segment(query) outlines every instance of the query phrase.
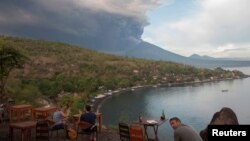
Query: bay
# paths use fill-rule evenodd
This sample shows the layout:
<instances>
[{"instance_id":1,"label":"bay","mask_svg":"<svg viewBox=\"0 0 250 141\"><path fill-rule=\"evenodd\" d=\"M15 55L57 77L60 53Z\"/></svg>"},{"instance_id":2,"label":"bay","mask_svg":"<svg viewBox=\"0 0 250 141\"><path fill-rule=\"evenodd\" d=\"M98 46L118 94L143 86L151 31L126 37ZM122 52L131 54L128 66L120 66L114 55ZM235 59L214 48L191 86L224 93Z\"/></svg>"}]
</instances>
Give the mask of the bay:
<instances>
[{"instance_id":1,"label":"bay","mask_svg":"<svg viewBox=\"0 0 250 141\"><path fill-rule=\"evenodd\" d=\"M163 109L168 119L175 116L179 117L183 123L190 125L198 132L206 127L215 112L219 111L223 107L229 107L234 110L238 118L240 124L250 124L250 113L249 109L250 105L250 78L246 78L244 79L240 79L205 83L201 84L197 84L180 87L156 87L146 88L134 91L127 92L112 96L103 103L100 110L103 114L103 124L109 126L118 126L119 121L130 123L137 120L140 113L143 117L159 119ZM167 120L159 129L158 134L160 141L168 141L173 140L173 131ZM231 70L236 69L250 75L250 67L242 67L238 68L223 68ZM224 92L221 90L228 90Z\"/></svg>"}]
</instances>

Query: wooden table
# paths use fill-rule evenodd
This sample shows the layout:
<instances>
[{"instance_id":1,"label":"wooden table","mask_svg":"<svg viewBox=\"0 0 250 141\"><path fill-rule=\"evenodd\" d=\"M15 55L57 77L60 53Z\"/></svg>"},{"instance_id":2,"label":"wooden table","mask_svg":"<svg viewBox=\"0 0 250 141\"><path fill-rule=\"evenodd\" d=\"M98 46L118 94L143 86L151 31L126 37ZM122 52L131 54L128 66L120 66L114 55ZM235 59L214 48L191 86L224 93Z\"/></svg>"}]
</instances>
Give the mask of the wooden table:
<instances>
[{"instance_id":1,"label":"wooden table","mask_svg":"<svg viewBox=\"0 0 250 141\"><path fill-rule=\"evenodd\" d=\"M13 122L13 114L16 113L17 117L17 122L20 122L21 120L21 116L25 117L27 115L25 115L28 111L30 112L31 120L33 120L33 116L32 112L33 114L33 109L32 105L13 105L15 106L10 106L9 109L9 118L10 122Z\"/></svg>"},{"instance_id":2,"label":"wooden table","mask_svg":"<svg viewBox=\"0 0 250 141\"><path fill-rule=\"evenodd\" d=\"M166 120L162 120L148 119L141 119L143 120L139 123L142 125L143 125L146 137L148 141L158 141L158 134L157 136L158 132L158 127L163 124ZM154 138L149 138L148 135L148 130L147 132L148 127L149 127L153 128L154 134L155 135Z\"/></svg>"},{"instance_id":3,"label":"wooden table","mask_svg":"<svg viewBox=\"0 0 250 141\"><path fill-rule=\"evenodd\" d=\"M102 124L102 113L95 113L96 116L98 120L98 125L99 123L98 128L99 126L99 132L101 132ZM81 114L75 114L77 115L73 115L74 122L73 120L74 124L74 127L75 129L78 121L79 121Z\"/></svg>"},{"instance_id":4,"label":"wooden table","mask_svg":"<svg viewBox=\"0 0 250 141\"><path fill-rule=\"evenodd\" d=\"M10 137L11 141L13 140L13 129L21 129L21 141L25 141L29 140L29 139L31 136L31 129L36 127L36 122L32 121L25 121L27 122L12 123L10 123L9 128L10 133Z\"/></svg>"},{"instance_id":5,"label":"wooden table","mask_svg":"<svg viewBox=\"0 0 250 141\"><path fill-rule=\"evenodd\" d=\"M43 119L47 118L49 114L56 111L57 109L57 107L53 106L49 106L51 107L41 107L33 109L33 116L35 121L37 116L37 115L35 114L40 113L42 119Z\"/></svg>"}]
</instances>

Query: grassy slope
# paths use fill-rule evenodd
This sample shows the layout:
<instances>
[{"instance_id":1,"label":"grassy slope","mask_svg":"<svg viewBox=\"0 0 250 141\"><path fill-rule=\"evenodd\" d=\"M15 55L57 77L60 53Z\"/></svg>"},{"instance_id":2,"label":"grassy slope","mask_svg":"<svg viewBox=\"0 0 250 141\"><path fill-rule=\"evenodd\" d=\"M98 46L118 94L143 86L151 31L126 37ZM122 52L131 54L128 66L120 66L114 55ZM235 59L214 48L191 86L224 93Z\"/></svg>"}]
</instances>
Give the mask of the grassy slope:
<instances>
[{"instance_id":1,"label":"grassy slope","mask_svg":"<svg viewBox=\"0 0 250 141\"><path fill-rule=\"evenodd\" d=\"M13 72L8 83L8 92L13 96L17 95L17 92L27 96L20 98L37 97L43 96L48 97L56 97L60 92L79 93L85 94L85 99L95 95L100 92L104 92L111 89L124 88L139 85L143 85L176 82L189 82L198 79L202 80L210 78L211 76L216 77L225 77L230 78L232 73L228 71L218 70L199 69L189 66L163 61L155 61L131 58L110 55L79 47L63 43L43 41L12 37L0 36L0 41L10 44L31 59L25 64L24 68Z\"/></svg>"}]
</instances>

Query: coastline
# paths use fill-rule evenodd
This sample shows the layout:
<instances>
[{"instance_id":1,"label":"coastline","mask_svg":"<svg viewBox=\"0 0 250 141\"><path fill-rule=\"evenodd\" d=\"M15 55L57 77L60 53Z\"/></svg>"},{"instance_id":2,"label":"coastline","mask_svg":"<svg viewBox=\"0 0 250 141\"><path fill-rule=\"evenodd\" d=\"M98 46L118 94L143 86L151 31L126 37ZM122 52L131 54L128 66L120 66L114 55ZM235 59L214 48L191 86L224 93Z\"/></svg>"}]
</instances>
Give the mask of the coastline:
<instances>
[{"instance_id":1,"label":"coastline","mask_svg":"<svg viewBox=\"0 0 250 141\"><path fill-rule=\"evenodd\" d=\"M104 96L99 98L95 97L94 96L91 100L90 98L91 103L90 103L93 109L93 111L98 112L100 111L100 107L101 108L103 103L114 95L126 94L126 92L139 90L140 89L152 87L154 88L161 87L173 87L184 86L188 86L197 84L201 84L213 82L228 81L234 80L241 79L249 78L250 76L248 75L244 76L246 77L238 78L230 78L224 79L206 80L199 81L185 82L179 82L163 84L161 83L149 85L139 86L130 87L116 90L107 92L108 93L98 94Z\"/></svg>"},{"instance_id":2,"label":"coastline","mask_svg":"<svg viewBox=\"0 0 250 141\"><path fill-rule=\"evenodd\" d=\"M110 91L107 93L100 94L100 95L104 95L104 97L98 98L95 97L90 100L91 102L90 104L95 112L99 112L102 105L105 101L111 98L115 95L126 94L126 92L133 91L140 89L147 88L147 87L151 87L154 85L144 85L146 86L142 86L132 87L120 89L118 90Z\"/></svg>"}]
</instances>

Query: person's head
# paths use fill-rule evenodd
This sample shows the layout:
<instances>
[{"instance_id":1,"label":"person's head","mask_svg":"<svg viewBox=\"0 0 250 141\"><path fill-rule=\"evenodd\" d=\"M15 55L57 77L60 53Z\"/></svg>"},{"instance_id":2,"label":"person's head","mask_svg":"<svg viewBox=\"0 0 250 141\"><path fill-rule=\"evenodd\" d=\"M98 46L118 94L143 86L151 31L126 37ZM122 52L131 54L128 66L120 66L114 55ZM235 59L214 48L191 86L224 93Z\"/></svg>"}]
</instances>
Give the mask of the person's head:
<instances>
[{"instance_id":1,"label":"person's head","mask_svg":"<svg viewBox=\"0 0 250 141\"><path fill-rule=\"evenodd\" d=\"M63 111L63 106L62 105L58 105L57 111Z\"/></svg>"},{"instance_id":2,"label":"person's head","mask_svg":"<svg viewBox=\"0 0 250 141\"><path fill-rule=\"evenodd\" d=\"M86 105L85 108L86 111L90 112L91 110L91 106L90 105Z\"/></svg>"},{"instance_id":3,"label":"person's head","mask_svg":"<svg viewBox=\"0 0 250 141\"><path fill-rule=\"evenodd\" d=\"M174 117L169 120L169 121L172 128L175 129L181 124L181 120L177 117Z\"/></svg>"}]
</instances>

